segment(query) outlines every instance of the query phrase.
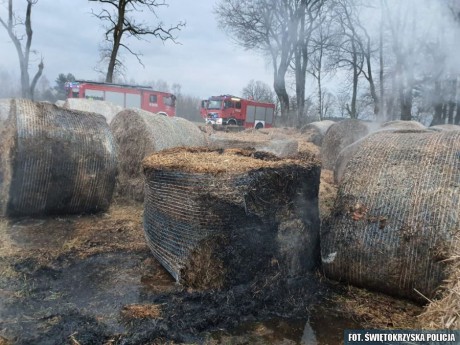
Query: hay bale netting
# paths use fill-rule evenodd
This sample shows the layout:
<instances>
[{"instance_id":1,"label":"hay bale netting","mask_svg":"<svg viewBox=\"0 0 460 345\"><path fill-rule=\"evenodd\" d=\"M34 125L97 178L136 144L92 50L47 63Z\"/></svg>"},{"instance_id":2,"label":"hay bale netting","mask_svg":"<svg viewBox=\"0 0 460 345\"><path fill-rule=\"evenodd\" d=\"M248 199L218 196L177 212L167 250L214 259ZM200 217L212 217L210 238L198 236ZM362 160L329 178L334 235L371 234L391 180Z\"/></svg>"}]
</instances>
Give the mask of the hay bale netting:
<instances>
[{"instance_id":1,"label":"hay bale netting","mask_svg":"<svg viewBox=\"0 0 460 345\"><path fill-rule=\"evenodd\" d=\"M117 195L142 202L144 198L144 178L142 172L142 160L147 156L154 152L169 148L184 146L189 147L198 147L207 145L204 133L201 132L198 127L189 121L181 118L171 118L166 116L155 114L139 109L126 109L118 114L113 120L110 125L113 134L118 147L119 173L117 180Z\"/></svg>"},{"instance_id":2,"label":"hay bale netting","mask_svg":"<svg viewBox=\"0 0 460 345\"><path fill-rule=\"evenodd\" d=\"M460 132L440 132L425 131L415 132L381 131L368 136L348 163L331 216L323 224L321 232L322 256L324 272L330 278L416 300L421 298L415 290L430 298L446 276L446 263L442 261L449 257L453 239L460 229Z\"/></svg>"},{"instance_id":3,"label":"hay bale netting","mask_svg":"<svg viewBox=\"0 0 460 345\"><path fill-rule=\"evenodd\" d=\"M365 122L355 119L347 119L334 124L328 128L323 140L320 154L324 169L333 170L339 153L347 146L355 142L369 133L369 127Z\"/></svg>"},{"instance_id":4,"label":"hay bale netting","mask_svg":"<svg viewBox=\"0 0 460 345\"><path fill-rule=\"evenodd\" d=\"M217 134L213 134L209 136L209 147L213 149L219 149L240 148L242 149L249 148L270 153L282 158L293 156L298 154L298 149L299 145L297 140L289 139L273 139L266 134L259 134L259 135L248 133L221 133Z\"/></svg>"},{"instance_id":5,"label":"hay bale netting","mask_svg":"<svg viewBox=\"0 0 460 345\"><path fill-rule=\"evenodd\" d=\"M441 124L443 125L438 125L429 127L428 129L436 131L460 131L460 127L459 125L449 124Z\"/></svg>"},{"instance_id":6,"label":"hay bale netting","mask_svg":"<svg viewBox=\"0 0 460 345\"><path fill-rule=\"evenodd\" d=\"M423 130L427 128L424 125L419 122L411 120L412 121L396 120L395 121L391 121L383 123L380 128L383 129L390 129L409 130Z\"/></svg>"},{"instance_id":7,"label":"hay bale netting","mask_svg":"<svg viewBox=\"0 0 460 345\"><path fill-rule=\"evenodd\" d=\"M312 122L306 125L302 128L302 133L308 135L308 140L316 145L321 146L324 136L329 128L333 125L335 124L335 122L330 120L326 120L322 121L318 121Z\"/></svg>"},{"instance_id":8,"label":"hay bale netting","mask_svg":"<svg viewBox=\"0 0 460 345\"><path fill-rule=\"evenodd\" d=\"M366 138L366 136L353 143L344 148L339 154L336 160L333 172L334 174L334 183L340 184L348 162L359 149L361 144ZM381 128L374 132L371 132L371 134L383 131L387 131L403 133L417 133L426 132L429 130L424 127L413 126L409 123L406 129L403 125L392 128L394 127Z\"/></svg>"},{"instance_id":9,"label":"hay bale netting","mask_svg":"<svg viewBox=\"0 0 460 345\"><path fill-rule=\"evenodd\" d=\"M125 108L118 105L105 101L88 99L78 98L68 98L62 107L69 109L77 110L82 111L91 112L103 115L109 124L116 115Z\"/></svg>"},{"instance_id":10,"label":"hay bale netting","mask_svg":"<svg viewBox=\"0 0 460 345\"><path fill-rule=\"evenodd\" d=\"M219 150L178 148L157 153L144 160L144 171L146 178L146 196L144 204L144 229L147 241L154 255L161 263L178 281L195 288L218 288L248 282L255 278L278 273L284 276L298 276L314 269L319 262L319 229L318 196L320 172L319 162L305 156L288 159L280 159L273 155L252 150Z\"/></svg>"},{"instance_id":11,"label":"hay bale netting","mask_svg":"<svg viewBox=\"0 0 460 345\"><path fill-rule=\"evenodd\" d=\"M64 109L51 104L39 103L21 99L14 99L7 101L1 101L0 114L1 147L0 152L0 215L21 216L72 213L88 213L106 210L109 206L114 188L117 169L115 146L110 130L103 117L97 114L86 113Z\"/></svg>"},{"instance_id":12,"label":"hay bale netting","mask_svg":"<svg viewBox=\"0 0 460 345\"><path fill-rule=\"evenodd\" d=\"M56 106L60 107L64 107L66 101L64 100L57 100L55 103Z\"/></svg>"}]
</instances>

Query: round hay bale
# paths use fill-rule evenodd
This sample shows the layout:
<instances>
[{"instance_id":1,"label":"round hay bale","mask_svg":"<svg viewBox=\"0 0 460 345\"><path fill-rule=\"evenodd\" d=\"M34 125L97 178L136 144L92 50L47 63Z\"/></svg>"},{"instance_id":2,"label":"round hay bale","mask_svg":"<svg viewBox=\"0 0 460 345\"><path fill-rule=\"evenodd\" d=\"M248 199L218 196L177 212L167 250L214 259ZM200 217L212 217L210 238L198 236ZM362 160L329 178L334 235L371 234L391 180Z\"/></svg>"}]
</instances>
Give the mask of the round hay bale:
<instances>
[{"instance_id":1,"label":"round hay bale","mask_svg":"<svg viewBox=\"0 0 460 345\"><path fill-rule=\"evenodd\" d=\"M396 121L391 121L381 124L381 129L391 129L410 130L423 130L427 128L424 125L419 122L411 120L412 121L394 120Z\"/></svg>"},{"instance_id":2,"label":"round hay bale","mask_svg":"<svg viewBox=\"0 0 460 345\"><path fill-rule=\"evenodd\" d=\"M204 133L201 132L198 127L189 121L181 118L171 118L166 116L154 114L140 109L126 109L116 115L110 125L113 134L118 147L119 173L117 179L117 195L139 201L143 201L144 197L144 179L142 173L142 160L146 157L154 152L170 148L184 146L188 147L193 146L205 146L207 145Z\"/></svg>"},{"instance_id":3,"label":"round hay bale","mask_svg":"<svg viewBox=\"0 0 460 345\"><path fill-rule=\"evenodd\" d=\"M334 169L334 183L340 184L343 175L346 169L348 162L359 149L360 145L367 136L362 138L348 146L343 149L338 155ZM414 129L408 128L410 129L395 128L387 127L389 128L380 129L368 135L370 135L383 131L387 131L403 133L417 133L426 132L428 129Z\"/></svg>"},{"instance_id":4,"label":"round hay bale","mask_svg":"<svg viewBox=\"0 0 460 345\"><path fill-rule=\"evenodd\" d=\"M105 101L88 99L78 98L68 98L65 102L63 106L64 108L95 113L103 115L109 124L116 115L125 108L118 105Z\"/></svg>"},{"instance_id":5,"label":"round hay bale","mask_svg":"<svg viewBox=\"0 0 460 345\"><path fill-rule=\"evenodd\" d=\"M353 156L359 149L362 142L366 137L364 137L353 143L344 148L339 154L336 160L335 166L333 171L334 183L338 185L341 181L347 165L349 161Z\"/></svg>"},{"instance_id":6,"label":"round hay bale","mask_svg":"<svg viewBox=\"0 0 460 345\"><path fill-rule=\"evenodd\" d=\"M307 140L314 143L315 145L320 146L322 145L322 142L325 134L330 127L335 124L335 122L330 120L326 120L322 121L318 121L312 122L304 126L300 131L304 134L308 136Z\"/></svg>"},{"instance_id":7,"label":"round hay bale","mask_svg":"<svg viewBox=\"0 0 460 345\"><path fill-rule=\"evenodd\" d=\"M232 133L220 133L218 134L213 134L209 136L209 147L213 149L220 149L239 148L243 149L248 148L271 153L281 158L297 155L299 146L298 141L291 139L272 139L270 135L264 134L240 133L236 134ZM274 138L279 138L278 133Z\"/></svg>"},{"instance_id":8,"label":"round hay bale","mask_svg":"<svg viewBox=\"0 0 460 345\"><path fill-rule=\"evenodd\" d=\"M460 131L440 132L425 131L410 133L398 131L380 131L365 138L349 161L341 182L332 214L323 224L321 234L323 270L330 278L404 297L419 300L420 296L415 289L430 299L445 277L446 264L443 260L449 257L454 237L460 230Z\"/></svg>"},{"instance_id":9,"label":"round hay bale","mask_svg":"<svg viewBox=\"0 0 460 345\"><path fill-rule=\"evenodd\" d=\"M440 125L432 126L428 128L429 130L440 131L460 131L460 127L459 125L449 124L444 124Z\"/></svg>"},{"instance_id":10,"label":"round hay bale","mask_svg":"<svg viewBox=\"0 0 460 345\"><path fill-rule=\"evenodd\" d=\"M368 125L364 122L356 119L348 119L331 125L324 136L320 153L322 162L325 169L333 170L339 153L347 146L355 142L369 133Z\"/></svg>"},{"instance_id":11,"label":"round hay bale","mask_svg":"<svg viewBox=\"0 0 460 345\"><path fill-rule=\"evenodd\" d=\"M278 273L283 276L299 276L315 268L318 262L319 248L319 233L318 195L320 172L319 162L303 156L283 160L271 154L252 150L220 150L179 148L160 152L148 157L143 163L146 180L146 193L144 207L144 229L147 241L154 255L176 280L194 288L220 288L248 282L257 277L261 278Z\"/></svg>"},{"instance_id":12,"label":"round hay bale","mask_svg":"<svg viewBox=\"0 0 460 345\"><path fill-rule=\"evenodd\" d=\"M108 209L112 196L117 169L116 154L112 135L103 117L97 114L86 113L64 109L51 104L39 103L21 99L14 99L7 101L1 101L0 112L1 147L0 154L0 211L3 216L22 216L77 213L90 213Z\"/></svg>"}]
</instances>

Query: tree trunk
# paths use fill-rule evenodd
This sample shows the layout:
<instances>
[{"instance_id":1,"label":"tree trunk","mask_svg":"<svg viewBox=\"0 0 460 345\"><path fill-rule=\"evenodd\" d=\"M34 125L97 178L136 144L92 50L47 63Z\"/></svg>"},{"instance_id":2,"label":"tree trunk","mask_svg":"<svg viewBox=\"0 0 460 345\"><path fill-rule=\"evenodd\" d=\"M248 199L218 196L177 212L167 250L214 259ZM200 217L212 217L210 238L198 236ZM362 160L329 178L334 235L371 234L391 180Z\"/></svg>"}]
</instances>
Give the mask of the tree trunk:
<instances>
[{"instance_id":1,"label":"tree trunk","mask_svg":"<svg viewBox=\"0 0 460 345\"><path fill-rule=\"evenodd\" d=\"M353 54L353 77L352 96L350 114L350 118L356 119L357 117L357 108L356 110L357 97L358 81L359 73L357 63L357 53L355 44L354 39L352 44Z\"/></svg>"},{"instance_id":2,"label":"tree trunk","mask_svg":"<svg viewBox=\"0 0 460 345\"><path fill-rule=\"evenodd\" d=\"M453 79L452 79L450 83L449 102L448 119L448 123L450 124L454 124L454 113L456 105L456 99L457 83L457 79L455 78Z\"/></svg>"},{"instance_id":3,"label":"tree trunk","mask_svg":"<svg viewBox=\"0 0 460 345\"><path fill-rule=\"evenodd\" d=\"M117 63L117 57L121 42L124 26L125 11L126 5L126 0L119 0L118 9L118 14L117 23L113 30L113 44L109 60L108 68L106 76L106 83L112 83L116 65Z\"/></svg>"},{"instance_id":4,"label":"tree trunk","mask_svg":"<svg viewBox=\"0 0 460 345\"><path fill-rule=\"evenodd\" d=\"M435 102L433 106L434 110L434 115L431 124L431 126L442 124L442 114L443 104L441 90L441 83L439 80L435 82L434 96Z\"/></svg>"},{"instance_id":5,"label":"tree trunk","mask_svg":"<svg viewBox=\"0 0 460 345\"><path fill-rule=\"evenodd\" d=\"M283 122L287 120L289 112L289 96L286 90L285 79L285 72L283 73L278 71L278 73L275 72L274 79L274 89L280 103L281 117L281 119Z\"/></svg>"},{"instance_id":6,"label":"tree trunk","mask_svg":"<svg viewBox=\"0 0 460 345\"><path fill-rule=\"evenodd\" d=\"M381 17L379 37L379 59L380 69L379 73L380 91L380 116L381 120L385 119L387 117L384 96L385 96L384 91L384 70L383 47L383 17L384 19L383 4L381 0Z\"/></svg>"}]
</instances>

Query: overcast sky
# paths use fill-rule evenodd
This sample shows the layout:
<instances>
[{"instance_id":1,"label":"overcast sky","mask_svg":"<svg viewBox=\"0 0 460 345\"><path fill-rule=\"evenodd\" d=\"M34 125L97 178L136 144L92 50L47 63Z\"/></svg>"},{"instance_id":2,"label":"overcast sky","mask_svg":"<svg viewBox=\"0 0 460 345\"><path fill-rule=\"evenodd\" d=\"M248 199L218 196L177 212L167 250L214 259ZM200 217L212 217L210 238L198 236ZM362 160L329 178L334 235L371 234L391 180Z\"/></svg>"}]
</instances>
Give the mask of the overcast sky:
<instances>
[{"instance_id":1,"label":"overcast sky","mask_svg":"<svg viewBox=\"0 0 460 345\"><path fill-rule=\"evenodd\" d=\"M234 44L218 27L213 10L216 0L191 1L187 0L167 0L169 7L158 9L158 19L148 12L136 15L153 20L162 20L167 26L176 24L180 21L186 22L186 27L177 33L179 45L169 42L164 43L151 37L146 41L138 41L134 38L127 41L132 49L143 53L142 60L146 68L140 65L134 57L124 52L124 61L127 68L126 77L140 83L161 79L168 82L170 86L174 83L182 84L182 93L206 98L212 95L225 94L240 95L242 89L251 79L263 81L271 86L273 82L271 69L264 58L253 52L245 51ZM98 46L103 40L103 29L99 20L91 15L91 7L96 8L94 4L84 0L39 0L32 11L32 24L34 32L32 47L39 54L31 58L30 77L35 73L40 56L43 56L45 67L44 73L53 85L58 73L73 73L77 79L97 80L101 76L95 71L99 58ZM18 76L19 70L17 54L4 28L0 26L0 68ZM14 0L15 9L21 17L25 16L24 6L25 0ZM6 0L0 0L0 16L6 17Z\"/></svg>"}]
</instances>

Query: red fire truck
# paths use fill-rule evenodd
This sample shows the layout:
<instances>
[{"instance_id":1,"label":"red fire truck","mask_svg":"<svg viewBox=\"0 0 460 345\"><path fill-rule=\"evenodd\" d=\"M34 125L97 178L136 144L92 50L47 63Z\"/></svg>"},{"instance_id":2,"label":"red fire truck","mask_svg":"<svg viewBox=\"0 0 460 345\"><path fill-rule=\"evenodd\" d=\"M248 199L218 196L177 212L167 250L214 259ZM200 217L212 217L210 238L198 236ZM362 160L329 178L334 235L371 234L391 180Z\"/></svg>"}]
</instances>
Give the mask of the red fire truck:
<instances>
[{"instance_id":1,"label":"red fire truck","mask_svg":"<svg viewBox=\"0 0 460 345\"><path fill-rule=\"evenodd\" d=\"M68 98L83 98L97 100L102 100L116 104L126 108L139 108L144 110L169 116L175 116L175 103L176 97L171 93L156 91L151 88L153 87L136 85L117 84L79 80L79 81L66 83L66 88L68 91Z\"/></svg>"},{"instance_id":2,"label":"red fire truck","mask_svg":"<svg viewBox=\"0 0 460 345\"><path fill-rule=\"evenodd\" d=\"M273 127L275 116L274 117L275 105L271 103L266 103L249 100L229 95L222 95L220 96L213 96L206 100L201 100L201 106L200 113L203 119L205 119L206 123L221 126L231 125L238 126L242 126L246 128L256 128Z\"/></svg>"}]
</instances>

